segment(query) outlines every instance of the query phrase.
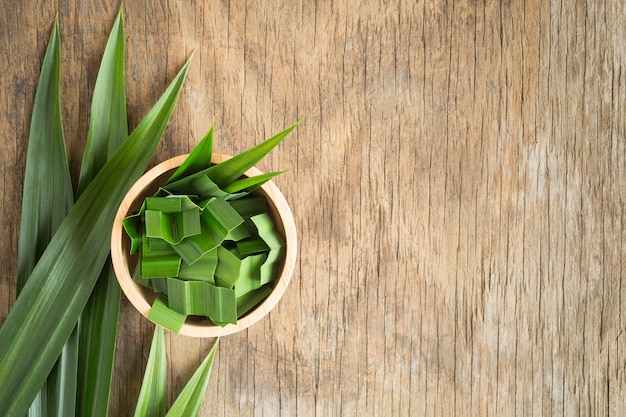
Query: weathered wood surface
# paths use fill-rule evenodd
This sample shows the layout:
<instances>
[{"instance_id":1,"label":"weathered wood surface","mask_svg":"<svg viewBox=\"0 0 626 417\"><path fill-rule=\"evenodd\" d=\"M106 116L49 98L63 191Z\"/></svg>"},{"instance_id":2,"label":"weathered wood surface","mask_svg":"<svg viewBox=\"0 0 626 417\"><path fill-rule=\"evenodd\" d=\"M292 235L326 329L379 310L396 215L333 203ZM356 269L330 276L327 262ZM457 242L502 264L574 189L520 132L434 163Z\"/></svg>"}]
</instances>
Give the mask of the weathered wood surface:
<instances>
[{"instance_id":1,"label":"weathered wood surface","mask_svg":"<svg viewBox=\"0 0 626 417\"><path fill-rule=\"evenodd\" d=\"M626 44L626 9L621 1L371 1L291 2L126 1L128 105L131 127L137 124L193 50L195 57L178 106L153 163L189 151L215 120L217 151L237 153L306 115L306 121L259 167L265 170L292 168L276 181L294 210L301 248L292 284L271 316L240 334L222 339L202 415L249 416L626 416ZM89 105L101 54L119 3L110 1L4 2L0 16L0 154L1 186L0 321L5 318L15 297L15 265L22 181L31 109L43 53L55 13L59 13L63 45L62 110L72 171L77 175L87 129ZM127 416L134 410L153 328L123 299L110 416ZM167 341L172 400L214 342L169 335Z\"/></svg>"}]
</instances>

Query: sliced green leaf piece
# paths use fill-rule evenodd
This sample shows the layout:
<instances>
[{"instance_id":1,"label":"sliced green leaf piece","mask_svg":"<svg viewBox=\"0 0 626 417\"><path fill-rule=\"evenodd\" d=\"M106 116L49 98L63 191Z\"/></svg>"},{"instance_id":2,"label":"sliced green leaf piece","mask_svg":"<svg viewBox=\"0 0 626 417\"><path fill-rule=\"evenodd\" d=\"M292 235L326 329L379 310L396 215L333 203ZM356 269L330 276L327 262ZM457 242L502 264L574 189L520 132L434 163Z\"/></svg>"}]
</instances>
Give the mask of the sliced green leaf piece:
<instances>
[{"instance_id":1,"label":"sliced green leaf piece","mask_svg":"<svg viewBox=\"0 0 626 417\"><path fill-rule=\"evenodd\" d=\"M131 243L130 253L131 255L137 253L140 249L141 245L141 241L143 233L143 227L142 222L141 215L137 214L136 215L128 216L122 220L122 224L124 228L130 239Z\"/></svg>"},{"instance_id":2,"label":"sliced green leaf piece","mask_svg":"<svg viewBox=\"0 0 626 417\"><path fill-rule=\"evenodd\" d=\"M147 318L158 325L163 327L175 333L179 332L186 319L186 315L173 310L168 307L168 301L167 297L163 295L159 295L155 300L148 314Z\"/></svg>"},{"instance_id":3,"label":"sliced green leaf piece","mask_svg":"<svg viewBox=\"0 0 626 417\"><path fill-rule=\"evenodd\" d=\"M235 200L229 201L231 207L236 210L243 219L248 219L252 216L263 213L267 212L267 202L265 196L247 196L249 197L242 198Z\"/></svg>"},{"instance_id":4,"label":"sliced green leaf piece","mask_svg":"<svg viewBox=\"0 0 626 417\"><path fill-rule=\"evenodd\" d=\"M205 223L225 237L229 232L238 226L243 223L244 219L232 207L228 202L220 198L215 198L208 203L205 207L202 214L202 218Z\"/></svg>"},{"instance_id":5,"label":"sliced green leaf piece","mask_svg":"<svg viewBox=\"0 0 626 417\"><path fill-rule=\"evenodd\" d=\"M269 250L265 263L261 266L260 273L260 281L262 285L272 282L278 275L283 257L283 248L277 248Z\"/></svg>"},{"instance_id":6,"label":"sliced green leaf piece","mask_svg":"<svg viewBox=\"0 0 626 417\"><path fill-rule=\"evenodd\" d=\"M193 209L199 207L186 195L170 195L158 197L148 197L145 199L146 209L160 211L164 213L176 213L187 210Z\"/></svg>"},{"instance_id":7,"label":"sliced green leaf piece","mask_svg":"<svg viewBox=\"0 0 626 417\"><path fill-rule=\"evenodd\" d=\"M237 310L238 318L242 317L245 314L257 305L267 297L272 291L272 287L269 285L265 285L257 289L250 291L243 295L237 298Z\"/></svg>"},{"instance_id":8,"label":"sliced green leaf piece","mask_svg":"<svg viewBox=\"0 0 626 417\"><path fill-rule=\"evenodd\" d=\"M244 220L244 223L241 224L227 234L224 240L229 240L235 242L251 237L252 235Z\"/></svg>"},{"instance_id":9,"label":"sliced green leaf piece","mask_svg":"<svg viewBox=\"0 0 626 417\"><path fill-rule=\"evenodd\" d=\"M143 278L160 278L177 276L179 272L181 263L181 257L165 242L159 240L161 239L144 237L142 240L142 248L140 260L141 268L141 274Z\"/></svg>"},{"instance_id":10,"label":"sliced green leaf piece","mask_svg":"<svg viewBox=\"0 0 626 417\"><path fill-rule=\"evenodd\" d=\"M267 254L263 253L257 255L247 256L241 260L241 264L240 275L235 284L234 288L236 297L240 297L255 289L259 288L261 285L261 269L267 258Z\"/></svg>"},{"instance_id":11,"label":"sliced green leaf piece","mask_svg":"<svg viewBox=\"0 0 626 417\"><path fill-rule=\"evenodd\" d=\"M200 211L197 206L191 209L169 214L155 210L146 210L144 214L145 216L145 223L146 235L151 238L157 238L162 239L171 244L179 244L184 238L201 234Z\"/></svg>"},{"instance_id":12,"label":"sliced green leaf piece","mask_svg":"<svg viewBox=\"0 0 626 417\"><path fill-rule=\"evenodd\" d=\"M220 246L217 250L218 261L215 273L215 279L216 285L226 288L232 288L240 277L241 269L241 259L224 247Z\"/></svg>"},{"instance_id":13,"label":"sliced green leaf piece","mask_svg":"<svg viewBox=\"0 0 626 417\"><path fill-rule=\"evenodd\" d=\"M134 417L161 417L166 415L167 409L167 365L165 347L165 341L163 328L157 325L154 334L141 388L134 415Z\"/></svg>"},{"instance_id":14,"label":"sliced green leaf piece","mask_svg":"<svg viewBox=\"0 0 626 417\"><path fill-rule=\"evenodd\" d=\"M252 254L269 251L269 247L264 240L259 237L250 237L236 242L236 246L241 254L246 255Z\"/></svg>"},{"instance_id":15,"label":"sliced green leaf piece","mask_svg":"<svg viewBox=\"0 0 626 417\"><path fill-rule=\"evenodd\" d=\"M124 195L144 171L163 134L181 90L189 65L189 60L153 108L125 142L119 148L91 182L61 224L38 262L0 330L0 398L0 414L14 416L24 415L53 366L87 302L109 253L110 232L117 209ZM46 340L45 345L37 342L41 340Z\"/></svg>"},{"instance_id":16,"label":"sliced green leaf piece","mask_svg":"<svg viewBox=\"0 0 626 417\"><path fill-rule=\"evenodd\" d=\"M188 382L183 390L179 395L165 417L198 417L205 395L207 389L213 363L219 342L219 337L207 356Z\"/></svg>"},{"instance_id":17,"label":"sliced green leaf piece","mask_svg":"<svg viewBox=\"0 0 626 417\"><path fill-rule=\"evenodd\" d=\"M201 172L197 174L182 178L165 186L164 188L167 192L190 195L194 195L204 200L217 197L229 200L239 198L247 194L247 192L234 193L230 193L223 190L206 175Z\"/></svg>"},{"instance_id":18,"label":"sliced green leaf piece","mask_svg":"<svg viewBox=\"0 0 626 417\"><path fill-rule=\"evenodd\" d=\"M181 265L178 277L187 280L196 280L209 282L214 284L214 275L217 264L217 249L214 249L204 254L199 260L190 265L184 262Z\"/></svg>"},{"instance_id":19,"label":"sliced green leaf piece","mask_svg":"<svg viewBox=\"0 0 626 417\"><path fill-rule=\"evenodd\" d=\"M243 223L243 218L224 200L220 198L216 198L209 201L204 208L200 216L202 232L200 234L188 237L172 247L183 259L187 264L191 265L203 256L207 252L214 249L222 243L230 231L234 229L239 225Z\"/></svg>"},{"instance_id":20,"label":"sliced green leaf piece","mask_svg":"<svg viewBox=\"0 0 626 417\"><path fill-rule=\"evenodd\" d=\"M202 281L185 281L172 278L167 279L168 303L169 308L182 314L189 315L208 316L213 322L228 323L236 323L237 316L235 290L219 287L210 283Z\"/></svg>"},{"instance_id":21,"label":"sliced green leaf piece","mask_svg":"<svg viewBox=\"0 0 626 417\"><path fill-rule=\"evenodd\" d=\"M214 126L212 125L210 129L202 140L196 145L192 151L181 165L168 180L168 184L172 182L195 173L211 165L214 133Z\"/></svg>"},{"instance_id":22,"label":"sliced green leaf piece","mask_svg":"<svg viewBox=\"0 0 626 417\"><path fill-rule=\"evenodd\" d=\"M138 262L134 270L132 275L132 279L139 284L151 289L153 289L152 284L152 282L156 280L158 278L146 279L144 278L141 273L141 264L142 263Z\"/></svg>"},{"instance_id":23,"label":"sliced green leaf piece","mask_svg":"<svg viewBox=\"0 0 626 417\"><path fill-rule=\"evenodd\" d=\"M264 241L270 249L274 249L283 247L285 243L281 235L276 231L274 227L274 223L271 217L266 213L262 213L257 215L252 216L250 219L254 224L258 232L259 237Z\"/></svg>"}]
</instances>

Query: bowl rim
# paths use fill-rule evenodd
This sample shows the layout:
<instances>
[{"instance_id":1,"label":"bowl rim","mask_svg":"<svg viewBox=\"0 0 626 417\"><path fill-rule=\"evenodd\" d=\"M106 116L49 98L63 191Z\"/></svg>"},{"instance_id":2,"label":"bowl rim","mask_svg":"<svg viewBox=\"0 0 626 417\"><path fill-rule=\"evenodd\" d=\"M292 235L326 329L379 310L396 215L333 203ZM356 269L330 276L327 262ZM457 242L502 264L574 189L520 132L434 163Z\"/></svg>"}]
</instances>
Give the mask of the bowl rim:
<instances>
[{"instance_id":1,"label":"bowl rim","mask_svg":"<svg viewBox=\"0 0 626 417\"><path fill-rule=\"evenodd\" d=\"M195 337L216 337L228 335L244 330L264 317L274 308L282 297L291 279L295 266L297 251L297 236L295 224L292 213L284 196L272 181L267 181L258 191L265 195L276 216L283 226L278 228L284 232L285 248L283 263L279 276L275 279L273 291L258 305L239 319L236 324L228 324L223 327L211 323L208 319L201 322L186 320L178 334ZM111 234L111 258L116 277L120 286L126 297L137 311L147 318L152 304L145 298L145 291L149 291L133 280L126 261L130 255L124 251L122 241L125 235L123 231L122 220L128 215L131 208L138 198L145 198L149 189L155 186L154 180L166 173L181 165L189 154L183 154L161 162L142 175L133 185L124 197L116 213ZM220 163L232 157L226 154L212 153L212 163ZM250 176L263 174L255 166L246 171L245 175Z\"/></svg>"}]
</instances>

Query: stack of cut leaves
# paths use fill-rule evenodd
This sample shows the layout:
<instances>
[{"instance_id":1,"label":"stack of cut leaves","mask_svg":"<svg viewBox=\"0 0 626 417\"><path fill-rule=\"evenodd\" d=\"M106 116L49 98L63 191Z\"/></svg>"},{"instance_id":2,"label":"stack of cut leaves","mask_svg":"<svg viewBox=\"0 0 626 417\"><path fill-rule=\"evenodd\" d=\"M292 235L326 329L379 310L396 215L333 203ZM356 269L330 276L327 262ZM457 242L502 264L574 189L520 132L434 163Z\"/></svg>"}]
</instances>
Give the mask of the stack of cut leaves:
<instances>
[{"instance_id":1,"label":"stack of cut leaves","mask_svg":"<svg viewBox=\"0 0 626 417\"><path fill-rule=\"evenodd\" d=\"M138 212L124 219L123 225L131 240L130 254L139 253L139 259L133 275L134 280L160 294L151 309L147 318L175 332L179 332L188 315L203 316L220 326L237 323L237 319L252 309L271 293L273 280L277 277L284 250L284 242L267 210L267 202L264 195L252 193L282 171L246 177L243 173L259 161L295 128L296 124L278 134L234 157L218 164L212 164L213 127L154 197L147 197Z\"/></svg>"},{"instance_id":2,"label":"stack of cut leaves","mask_svg":"<svg viewBox=\"0 0 626 417\"><path fill-rule=\"evenodd\" d=\"M73 192L61 121L60 88L60 42L58 19L54 24L43 62L33 108L25 173L18 255L17 281L18 297L0 329L0 416L106 416L109 396L117 331L120 291L109 257L111 230L116 212L124 196L145 170L161 139L182 89L190 61L186 63L154 106L134 130L128 135L124 71L124 33L121 8L106 46L93 93L89 128L76 196ZM135 416L143 416L197 416L205 393L217 344L213 348L168 411L163 330L157 325Z\"/></svg>"}]
</instances>

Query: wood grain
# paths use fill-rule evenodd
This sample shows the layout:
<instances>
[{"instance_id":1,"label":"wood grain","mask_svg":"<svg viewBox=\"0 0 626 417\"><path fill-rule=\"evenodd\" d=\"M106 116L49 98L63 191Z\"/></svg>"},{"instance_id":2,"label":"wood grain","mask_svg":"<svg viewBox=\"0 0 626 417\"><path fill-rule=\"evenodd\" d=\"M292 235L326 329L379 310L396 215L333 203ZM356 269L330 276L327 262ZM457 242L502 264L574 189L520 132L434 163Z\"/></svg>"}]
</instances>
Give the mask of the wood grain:
<instances>
[{"instance_id":1,"label":"wood grain","mask_svg":"<svg viewBox=\"0 0 626 417\"><path fill-rule=\"evenodd\" d=\"M626 416L626 242L626 10L620 0L556 1L335 1L301 2L266 0L252 2L154 1L126 1L128 108L131 127L137 124L193 50L195 55L181 99L152 164L189 151L216 120L216 151L234 155L305 116L305 122L258 167L265 171L292 168L276 181L294 212L300 248L294 277L282 300L267 318L240 334L222 338L202 415L249 416ZM0 259L0 323L15 299L15 266L22 183L30 116L43 53L55 13L59 12L63 49L62 110L71 169L77 175L87 130L89 102L102 51L118 6L117 1L4 1L0 22L0 156L2 231ZM150 343L152 326L123 299L110 416L132 415ZM181 389L214 341L168 335L170 402Z\"/></svg>"}]
</instances>

